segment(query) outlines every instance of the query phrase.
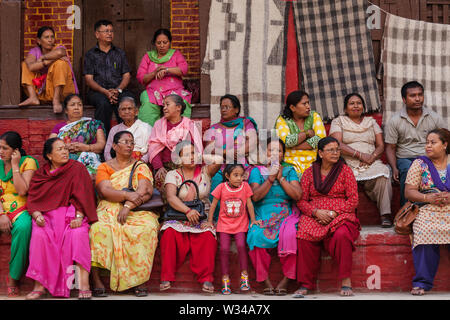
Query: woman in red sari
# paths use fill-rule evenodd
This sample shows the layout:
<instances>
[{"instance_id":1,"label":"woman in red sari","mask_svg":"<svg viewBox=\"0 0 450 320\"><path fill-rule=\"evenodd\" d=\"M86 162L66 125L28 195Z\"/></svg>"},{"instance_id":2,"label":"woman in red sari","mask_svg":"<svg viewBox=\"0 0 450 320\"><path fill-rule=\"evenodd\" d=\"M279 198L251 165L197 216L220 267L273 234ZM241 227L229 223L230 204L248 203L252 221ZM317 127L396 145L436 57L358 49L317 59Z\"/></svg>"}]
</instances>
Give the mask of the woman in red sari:
<instances>
[{"instance_id":1,"label":"woman in red sari","mask_svg":"<svg viewBox=\"0 0 450 320\"><path fill-rule=\"evenodd\" d=\"M309 290L314 289L317 275L320 267L320 257L322 245L338 264L338 277L342 280L341 295L346 296L354 295L351 286L352 252L355 248L353 243L359 236L360 225L355 213L358 202L358 193L357 184L352 171L340 156L340 148L339 143L334 137L327 137L320 140L318 144L318 157L311 167L306 170L302 176L301 185L303 193L301 199L297 204L303 214L300 218L297 231L298 245L297 280L300 284L300 288L295 292L294 297L300 298L307 294Z\"/></svg>"}]
</instances>

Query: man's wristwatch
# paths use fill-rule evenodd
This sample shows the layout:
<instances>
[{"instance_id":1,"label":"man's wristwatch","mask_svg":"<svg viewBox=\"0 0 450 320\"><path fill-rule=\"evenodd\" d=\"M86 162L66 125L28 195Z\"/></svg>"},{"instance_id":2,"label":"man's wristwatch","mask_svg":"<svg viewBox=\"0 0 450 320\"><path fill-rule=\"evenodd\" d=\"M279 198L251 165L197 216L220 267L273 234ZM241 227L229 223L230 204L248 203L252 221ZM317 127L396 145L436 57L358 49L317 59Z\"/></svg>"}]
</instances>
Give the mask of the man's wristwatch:
<instances>
[{"instance_id":1,"label":"man's wristwatch","mask_svg":"<svg viewBox=\"0 0 450 320\"><path fill-rule=\"evenodd\" d=\"M122 95L123 90L121 88L117 88L117 89L120 95L121 93Z\"/></svg>"}]
</instances>

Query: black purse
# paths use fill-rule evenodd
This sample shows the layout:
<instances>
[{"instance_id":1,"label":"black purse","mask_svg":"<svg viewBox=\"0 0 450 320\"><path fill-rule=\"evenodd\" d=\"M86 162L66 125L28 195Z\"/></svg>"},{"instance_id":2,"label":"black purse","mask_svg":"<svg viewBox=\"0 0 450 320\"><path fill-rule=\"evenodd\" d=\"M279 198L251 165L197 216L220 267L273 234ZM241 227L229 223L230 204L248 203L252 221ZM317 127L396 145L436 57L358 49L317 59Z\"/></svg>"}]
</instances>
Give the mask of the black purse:
<instances>
[{"instance_id":1,"label":"black purse","mask_svg":"<svg viewBox=\"0 0 450 320\"><path fill-rule=\"evenodd\" d=\"M203 220L207 218L206 212L205 211L205 207L204 203L200 200L199 195L199 190L197 184L192 180L185 180L177 189L177 198L179 195L179 193L182 187L185 183L190 183L194 184L197 194L197 198L191 201L184 201L183 203L191 209L195 210L200 213L199 220ZM188 221L186 214L177 210L173 208L169 204L167 209L160 220L164 221L169 220Z\"/></svg>"},{"instance_id":2,"label":"black purse","mask_svg":"<svg viewBox=\"0 0 450 320\"><path fill-rule=\"evenodd\" d=\"M152 196L148 201L133 209L130 210L132 211L151 211L159 208L164 206L164 204L160 193L155 187L153 190ZM134 173L136 169L139 165L143 164L141 161L139 164L137 160L133 166L131 170L129 180L128 187L121 190L129 192L135 192L135 191L132 185L132 181Z\"/></svg>"}]
</instances>

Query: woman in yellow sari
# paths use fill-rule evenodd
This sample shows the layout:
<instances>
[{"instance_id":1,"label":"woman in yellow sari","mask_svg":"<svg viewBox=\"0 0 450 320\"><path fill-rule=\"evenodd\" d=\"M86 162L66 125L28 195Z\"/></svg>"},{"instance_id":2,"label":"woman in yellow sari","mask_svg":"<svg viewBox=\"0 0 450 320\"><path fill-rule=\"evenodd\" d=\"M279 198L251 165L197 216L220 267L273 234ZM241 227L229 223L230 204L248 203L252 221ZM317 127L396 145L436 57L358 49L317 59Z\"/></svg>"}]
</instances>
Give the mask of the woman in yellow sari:
<instances>
[{"instance_id":1,"label":"woman in yellow sari","mask_svg":"<svg viewBox=\"0 0 450 320\"><path fill-rule=\"evenodd\" d=\"M97 190L101 199L97 208L98 222L92 225L90 232L92 263L92 271L94 283L93 296L100 297L106 296L106 290L99 276L99 268L110 270L110 288L114 291L122 291L133 288L136 296L140 297L148 295L145 283L149 280L152 268L154 256L158 241L158 215L148 211L131 211L150 199L153 191L152 185L153 181L152 175L146 164L132 158L134 143L133 135L127 131L120 131L114 136L113 149L117 155L111 160L98 166L96 180ZM124 191L123 189L128 187L129 179L133 166L135 166L132 182L135 192Z\"/></svg>"},{"instance_id":2,"label":"woman in yellow sari","mask_svg":"<svg viewBox=\"0 0 450 320\"><path fill-rule=\"evenodd\" d=\"M293 91L288 95L285 107L282 114L278 118L275 125L279 138L286 144L286 151L284 161L294 167L299 176L316 160L317 154L317 145L319 140L326 136L326 130L320 116L317 112L311 111L311 107L309 103L309 97L307 93L302 91Z\"/></svg>"}]
</instances>

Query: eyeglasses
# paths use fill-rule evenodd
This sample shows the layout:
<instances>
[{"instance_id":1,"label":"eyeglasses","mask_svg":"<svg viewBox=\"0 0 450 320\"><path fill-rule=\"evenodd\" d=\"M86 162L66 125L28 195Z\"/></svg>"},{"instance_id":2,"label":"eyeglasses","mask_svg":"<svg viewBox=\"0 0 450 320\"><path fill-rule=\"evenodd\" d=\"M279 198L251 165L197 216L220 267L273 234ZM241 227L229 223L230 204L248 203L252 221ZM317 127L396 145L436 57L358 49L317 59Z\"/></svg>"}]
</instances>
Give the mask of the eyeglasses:
<instances>
[{"instance_id":1,"label":"eyeglasses","mask_svg":"<svg viewBox=\"0 0 450 320\"><path fill-rule=\"evenodd\" d=\"M118 143L123 144L129 146L134 146L135 144L135 142L133 141L118 141Z\"/></svg>"},{"instance_id":2,"label":"eyeglasses","mask_svg":"<svg viewBox=\"0 0 450 320\"><path fill-rule=\"evenodd\" d=\"M230 110L234 108L233 106L220 106L219 109L222 110Z\"/></svg>"},{"instance_id":3,"label":"eyeglasses","mask_svg":"<svg viewBox=\"0 0 450 320\"><path fill-rule=\"evenodd\" d=\"M102 30L104 31L99 31L97 32L103 33L107 33L111 34L114 33L114 30Z\"/></svg>"},{"instance_id":4,"label":"eyeglasses","mask_svg":"<svg viewBox=\"0 0 450 320\"><path fill-rule=\"evenodd\" d=\"M341 151L341 149L339 148L335 148L337 149L331 149L323 150L323 152L335 154L333 153L340 153Z\"/></svg>"}]
</instances>

